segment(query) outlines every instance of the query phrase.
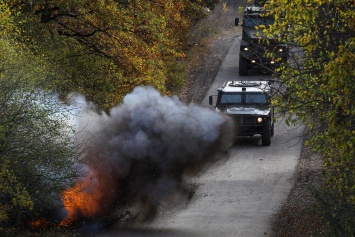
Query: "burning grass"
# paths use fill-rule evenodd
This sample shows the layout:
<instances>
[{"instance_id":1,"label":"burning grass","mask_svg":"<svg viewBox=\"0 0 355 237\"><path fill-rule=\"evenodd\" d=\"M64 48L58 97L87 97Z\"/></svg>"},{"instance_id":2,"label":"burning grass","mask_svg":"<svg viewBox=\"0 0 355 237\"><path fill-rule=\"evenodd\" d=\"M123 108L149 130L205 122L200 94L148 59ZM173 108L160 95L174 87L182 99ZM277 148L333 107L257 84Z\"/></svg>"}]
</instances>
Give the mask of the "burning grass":
<instances>
[{"instance_id":1,"label":"burning grass","mask_svg":"<svg viewBox=\"0 0 355 237\"><path fill-rule=\"evenodd\" d=\"M65 208L68 214L65 219L60 222L60 226L66 226L75 221L88 217L95 216L101 213L101 208L99 203L102 202L103 194L99 190L96 183L93 180L97 179L92 175L90 175L80 179L76 182L75 186L64 191L62 197Z\"/></svg>"}]
</instances>

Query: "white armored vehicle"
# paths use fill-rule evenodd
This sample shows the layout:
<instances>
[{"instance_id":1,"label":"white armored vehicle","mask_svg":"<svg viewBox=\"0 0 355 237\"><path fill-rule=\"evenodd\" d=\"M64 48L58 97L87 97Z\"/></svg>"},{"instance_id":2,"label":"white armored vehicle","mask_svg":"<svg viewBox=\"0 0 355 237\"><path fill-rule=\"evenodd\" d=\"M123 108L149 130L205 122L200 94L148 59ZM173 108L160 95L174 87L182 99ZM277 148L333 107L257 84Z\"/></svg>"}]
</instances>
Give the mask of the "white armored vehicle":
<instances>
[{"instance_id":1,"label":"white armored vehicle","mask_svg":"<svg viewBox=\"0 0 355 237\"><path fill-rule=\"evenodd\" d=\"M222 87L218 89L218 93L215 106L217 110L230 116L233 120L236 126L236 136L252 136L257 134L261 135L262 144L268 147L271 143L271 138L274 134L274 110L270 105L270 86L271 82L265 81L226 81ZM213 105L213 96L209 96L209 104Z\"/></svg>"}]
</instances>

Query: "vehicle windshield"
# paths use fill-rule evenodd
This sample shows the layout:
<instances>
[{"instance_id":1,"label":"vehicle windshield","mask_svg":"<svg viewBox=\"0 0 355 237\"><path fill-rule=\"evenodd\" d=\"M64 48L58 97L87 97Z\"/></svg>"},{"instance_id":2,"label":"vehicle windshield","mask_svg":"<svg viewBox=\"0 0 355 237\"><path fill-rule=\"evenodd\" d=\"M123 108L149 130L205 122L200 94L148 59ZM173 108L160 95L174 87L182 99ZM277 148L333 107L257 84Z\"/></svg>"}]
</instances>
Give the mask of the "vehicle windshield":
<instances>
[{"instance_id":1,"label":"vehicle windshield","mask_svg":"<svg viewBox=\"0 0 355 237\"><path fill-rule=\"evenodd\" d=\"M221 99L221 104L241 104L242 102L242 94L222 94Z\"/></svg>"},{"instance_id":2,"label":"vehicle windshield","mask_svg":"<svg viewBox=\"0 0 355 237\"><path fill-rule=\"evenodd\" d=\"M267 17L253 16L249 16L245 18L243 23L245 28L246 27L255 28L256 26L265 25L265 27L268 27L274 23L274 19L271 17Z\"/></svg>"},{"instance_id":3,"label":"vehicle windshield","mask_svg":"<svg viewBox=\"0 0 355 237\"><path fill-rule=\"evenodd\" d=\"M220 100L220 104L222 105L233 104L267 104L268 102L268 98L267 94L260 92L254 93L256 92L252 93L238 92L240 93L225 93L221 94Z\"/></svg>"},{"instance_id":4,"label":"vehicle windshield","mask_svg":"<svg viewBox=\"0 0 355 237\"><path fill-rule=\"evenodd\" d=\"M246 94L245 96L245 100L246 104L265 104L267 103L267 99L266 94L260 93L261 94L256 94L257 93L253 94Z\"/></svg>"}]
</instances>

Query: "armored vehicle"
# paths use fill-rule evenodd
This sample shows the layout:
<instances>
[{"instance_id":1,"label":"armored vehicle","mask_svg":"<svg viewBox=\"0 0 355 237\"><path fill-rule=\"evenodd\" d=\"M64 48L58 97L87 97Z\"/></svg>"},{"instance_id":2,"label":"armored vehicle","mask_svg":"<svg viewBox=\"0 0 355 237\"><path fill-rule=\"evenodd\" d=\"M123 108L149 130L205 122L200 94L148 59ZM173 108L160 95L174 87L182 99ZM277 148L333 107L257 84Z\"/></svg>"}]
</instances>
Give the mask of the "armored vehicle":
<instances>
[{"instance_id":1,"label":"armored vehicle","mask_svg":"<svg viewBox=\"0 0 355 237\"><path fill-rule=\"evenodd\" d=\"M256 1L255 5L245 7L244 11L242 27L242 37L240 45L239 64L239 76L247 76L249 72L249 69L255 69L260 70L264 73L273 74L276 68L280 66L280 64L287 61L288 53L287 45L276 41L274 38L264 37L263 30L268 29L274 22L274 17L269 12L264 9L262 1ZM239 18L235 18L235 25L238 26L239 22ZM265 55L268 53L272 53L272 57Z\"/></svg>"},{"instance_id":2,"label":"armored vehicle","mask_svg":"<svg viewBox=\"0 0 355 237\"><path fill-rule=\"evenodd\" d=\"M261 135L262 144L268 147L271 143L271 138L274 134L274 110L270 105L270 98L271 82L265 81L226 81L222 87L218 89L218 93L215 106L216 110L224 113L230 116L233 120L235 124L237 136L246 136ZM213 96L209 96L209 104L213 106Z\"/></svg>"}]
</instances>

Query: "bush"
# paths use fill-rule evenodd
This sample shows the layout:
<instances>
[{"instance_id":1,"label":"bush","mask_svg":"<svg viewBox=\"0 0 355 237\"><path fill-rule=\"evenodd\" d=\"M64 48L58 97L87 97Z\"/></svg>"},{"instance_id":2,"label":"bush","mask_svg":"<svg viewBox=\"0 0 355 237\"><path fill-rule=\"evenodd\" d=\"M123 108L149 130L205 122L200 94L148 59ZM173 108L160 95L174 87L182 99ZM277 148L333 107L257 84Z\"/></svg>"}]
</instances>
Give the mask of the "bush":
<instances>
[{"instance_id":1,"label":"bush","mask_svg":"<svg viewBox=\"0 0 355 237\"><path fill-rule=\"evenodd\" d=\"M75 166L75 160L78 151L72 140L72 130L68 125L68 115L66 107L59 104L52 94L36 89L46 78L46 65L41 58L30 53L15 40L9 37L14 35L0 34L0 122L0 232L2 237L11 230L16 230L29 224L44 212L48 214L53 213L50 209L57 208L60 204L60 193L78 174L79 167ZM12 28L11 19L7 19L8 25L2 26ZM5 15L0 15L0 21L4 22Z\"/></svg>"}]
</instances>

